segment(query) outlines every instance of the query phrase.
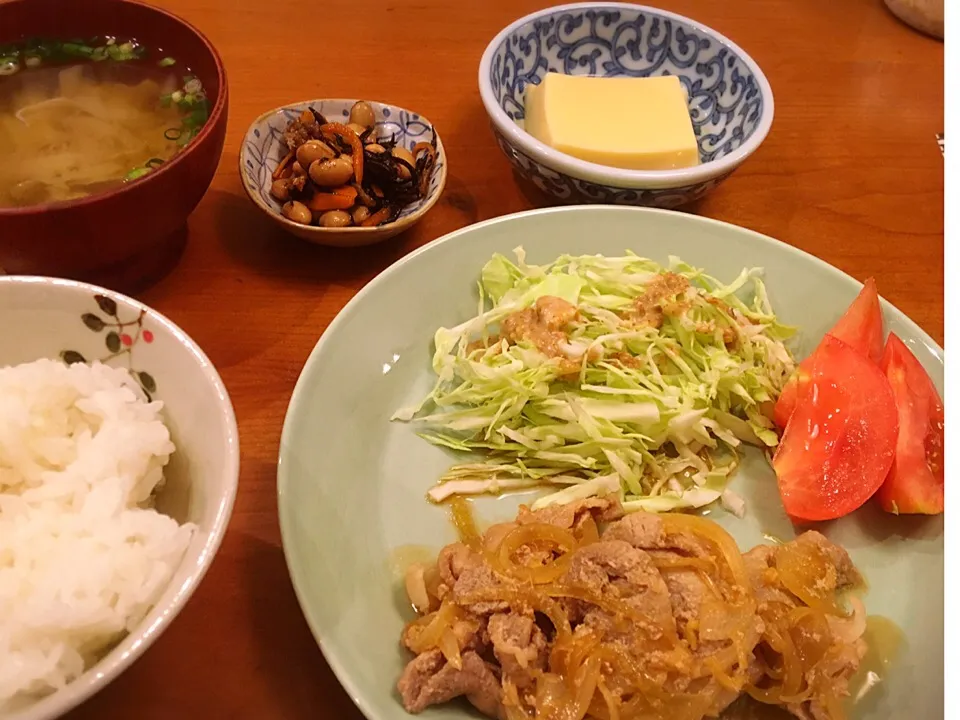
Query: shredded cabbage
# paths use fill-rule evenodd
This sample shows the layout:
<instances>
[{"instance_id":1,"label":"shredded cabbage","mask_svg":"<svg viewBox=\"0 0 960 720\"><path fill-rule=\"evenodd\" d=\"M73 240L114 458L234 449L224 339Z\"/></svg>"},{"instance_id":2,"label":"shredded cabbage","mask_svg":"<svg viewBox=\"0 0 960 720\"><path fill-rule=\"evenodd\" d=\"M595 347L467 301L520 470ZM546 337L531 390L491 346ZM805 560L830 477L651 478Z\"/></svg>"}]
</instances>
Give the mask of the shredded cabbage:
<instances>
[{"instance_id":1,"label":"shredded cabbage","mask_svg":"<svg viewBox=\"0 0 960 720\"><path fill-rule=\"evenodd\" d=\"M778 322L769 302L759 268L745 269L728 285L671 256L668 268L630 253L622 257L562 256L549 266L528 265L522 248L516 248L516 263L497 253L482 269L478 315L457 326L436 331L433 367L438 379L432 392L417 406L398 410L393 419L415 423L426 440L456 451L481 454L476 461L453 465L429 495L436 503L456 494L496 493L549 485L557 491L538 500L537 507L617 491L626 509L660 512L706 505L722 497L724 506L742 513L742 503L726 486L739 461L738 449L744 443L770 449L779 442L771 408L796 364L784 343L795 330ZM576 307L576 316L563 327L557 353L549 354L531 338L501 338L501 322L545 297L560 298ZM673 281L673 294L657 295L667 279Z\"/></svg>"}]
</instances>

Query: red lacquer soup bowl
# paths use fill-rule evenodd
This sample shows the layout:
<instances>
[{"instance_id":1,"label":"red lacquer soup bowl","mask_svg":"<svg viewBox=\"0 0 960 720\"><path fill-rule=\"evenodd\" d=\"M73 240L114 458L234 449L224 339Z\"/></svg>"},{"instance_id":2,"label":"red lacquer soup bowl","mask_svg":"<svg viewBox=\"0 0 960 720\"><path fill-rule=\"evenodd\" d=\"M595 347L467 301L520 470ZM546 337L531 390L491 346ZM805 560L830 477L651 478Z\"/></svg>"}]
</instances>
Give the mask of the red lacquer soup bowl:
<instances>
[{"instance_id":1,"label":"red lacquer soup bowl","mask_svg":"<svg viewBox=\"0 0 960 720\"><path fill-rule=\"evenodd\" d=\"M0 269L8 273L56 276L95 282L130 291L158 278L174 266L186 239L185 222L206 192L217 169L224 142L228 110L228 90L223 62L209 40L189 23L156 7L126 0L11 0L0 3L0 45L36 38L58 40L111 36L135 40L147 49L149 59L176 58L178 74L188 72L199 79L210 102L210 116L199 133L175 158L142 177L110 190L71 201L42 204L18 208L0 208Z\"/></svg>"}]
</instances>

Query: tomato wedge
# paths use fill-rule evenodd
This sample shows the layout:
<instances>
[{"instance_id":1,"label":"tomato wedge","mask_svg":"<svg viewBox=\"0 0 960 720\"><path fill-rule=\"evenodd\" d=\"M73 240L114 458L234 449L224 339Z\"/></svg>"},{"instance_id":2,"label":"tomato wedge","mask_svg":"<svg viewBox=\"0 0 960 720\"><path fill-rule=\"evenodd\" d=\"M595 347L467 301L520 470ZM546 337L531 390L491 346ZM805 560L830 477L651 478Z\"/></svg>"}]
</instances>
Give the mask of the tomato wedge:
<instances>
[{"instance_id":1,"label":"tomato wedge","mask_svg":"<svg viewBox=\"0 0 960 720\"><path fill-rule=\"evenodd\" d=\"M829 333L855 350L867 356L875 363L879 363L884 350L883 325L882 314L876 284L874 278L868 278L860 292L848 309Z\"/></svg>"},{"instance_id":2,"label":"tomato wedge","mask_svg":"<svg viewBox=\"0 0 960 720\"><path fill-rule=\"evenodd\" d=\"M899 432L894 462L888 476L878 492L878 498L883 510L898 514L938 514L944 512L944 407L938 392L921 364L898 336L890 333L880 364L891 386L897 407L899 423Z\"/></svg>"},{"instance_id":3,"label":"tomato wedge","mask_svg":"<svg viewBox=\"0 0 960 720\"><path fill-rule=\"evenodd\" d=\"M840 340L855 350L868 357L875 363L879 362L884 350L882 314L876 284L873 278L868 278L860 292L844 314L828 334ZM802 386L810 381L812 355L801 363L782 391L774 410L774 419L778 427L785 428L796 406L798 397L802 392Z\"/></svg>"},{"instance_id":4,"label":"tomato wedge","mask_svg":"<svg viewBox=\"0 0 960 720\"><path fill-rule=\"evenodd\" d=\"M885 375L870 359L834 337L826 336L811 359L809 380L801 387L802 394L784 432L773 461L784 509L793 518L805 521L819 521L839 518L862 506L882 485L892 465L898 437L898 414L893 392Z\"/></svg>"}]
</instances>

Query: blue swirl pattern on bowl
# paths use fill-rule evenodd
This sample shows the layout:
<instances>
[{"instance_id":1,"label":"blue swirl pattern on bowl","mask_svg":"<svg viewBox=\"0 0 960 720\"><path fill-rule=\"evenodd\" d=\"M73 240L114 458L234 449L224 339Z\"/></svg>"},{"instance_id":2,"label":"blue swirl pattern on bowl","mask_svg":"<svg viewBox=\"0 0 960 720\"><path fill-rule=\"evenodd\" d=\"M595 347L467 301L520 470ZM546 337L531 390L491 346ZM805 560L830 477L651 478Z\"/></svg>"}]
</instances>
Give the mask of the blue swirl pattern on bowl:
<instances>
[{"instance_id":1,"label":"blue swirl pattern on bowl","mask_svg":"<svg viewBox=\"0 0 960 720\"><path fill-rule=\"evenodd\" d=\"M700 183L665 189L620 188L577 179L545 166L518 150L501 134L494 129L494 134L501 150L520 175L533 183L541 190L551 195L563 203L575 204L582 203L612 204L670 208L676 208L699 199L732 174L732 170Z\"/></svg>"},{"instance_id":2,"label":"blue swirl pattern on bowl","mask_svg":"<svg viewBox=\"0 0 960 720\"><path fill-rule=\"evenodd\" d=\"M287 151L283 138L283 134L289 123L296 119L304 109L311 107L332 122L348 122L349 112L354 100L326 100L320 102L281 109L261 119L248 133L241 151L240 166L243 181L251 192L257 194L266 205L280 214L281 204L270 195L272 175ZM376 117L379 138L394 138L399 145L411 150L418 142L432 142L434 135L432 126L415 113L385 104L370 102ZM426 196L404 208L397 218L403 218L414 213L431 200L441 189L441 169L445 161L442 147L438 145L438 155Z\"/></svg>"},{"instance_id":3,"label":"blue swirl pattern on bowl","mask_svg":"<svg viewBox=\"0 0 960 720\"><path fill-rule=\"evenodd\" d=\"M489 85L498 106L521 128L524 117L524 93L529 84L539 84L547 72L612 77L678 76L688 94L690 114L699 146L701 165L719 160L740 148L760 128L766 108L761 83L748 62L724 39L680 17L641 6L595 4L556 8L539 13L507 34L493 53L489 68ZM673 207L696 199L720 183L732 170L698 183L667 188L633 189L589 182L546 166L521 150L506 135L495 130L499 145L517 171L550 195L566 200Z\"/></svg>"}]
</instances>

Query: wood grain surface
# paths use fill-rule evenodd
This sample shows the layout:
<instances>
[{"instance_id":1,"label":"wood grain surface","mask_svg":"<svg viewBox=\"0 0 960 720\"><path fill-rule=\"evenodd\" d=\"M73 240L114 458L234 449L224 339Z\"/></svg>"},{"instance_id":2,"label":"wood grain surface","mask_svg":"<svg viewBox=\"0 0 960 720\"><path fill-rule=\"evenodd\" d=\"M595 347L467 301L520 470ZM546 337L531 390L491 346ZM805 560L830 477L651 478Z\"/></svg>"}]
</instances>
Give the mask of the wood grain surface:
<instances>
[{"instance_id":1,"label":"wood grain surface","mask_svg":"<svg viewBox=\"0 0 960 720\"><path fill-rule=\"evenodd\" d=\"M282 420L298 373L321 333L345 303L377 273L417 246L470 223L536 206L542 199L522 192L494 143L477 90L477 68L484 46L509 21L548 4L542 0L326 0L320 4L301 0L163 0L159 4L197 24L217 46L227 64L232 112L218 177L189 222L189 244L176 271L140 297L182 326L209 353L229 388L239 418L242 452L240 488L230 529L212 568L191 602L162 638L122 677L70 716L70 720L331 719L361 717L326 665L298 607L283 560L276 510L276 462ZM723 32L753 56L767 75L775 93L776 117L766 142L729 180L690 211L766 233L816 255L861 280L875 275L881 292L941 343L943 336L943 160L934 135L943 129L943 44L913 32L886 11L881 0L672 0L664 6ZM257 115L280 104L320 97L356 97L391 102L418 111L434 121L447 148L451 172L444 198L413 231L381 246L347 252L310 246L277 230L246 198L237 175L237 156L244 130Z\"/></svg>"}]
</instances>

